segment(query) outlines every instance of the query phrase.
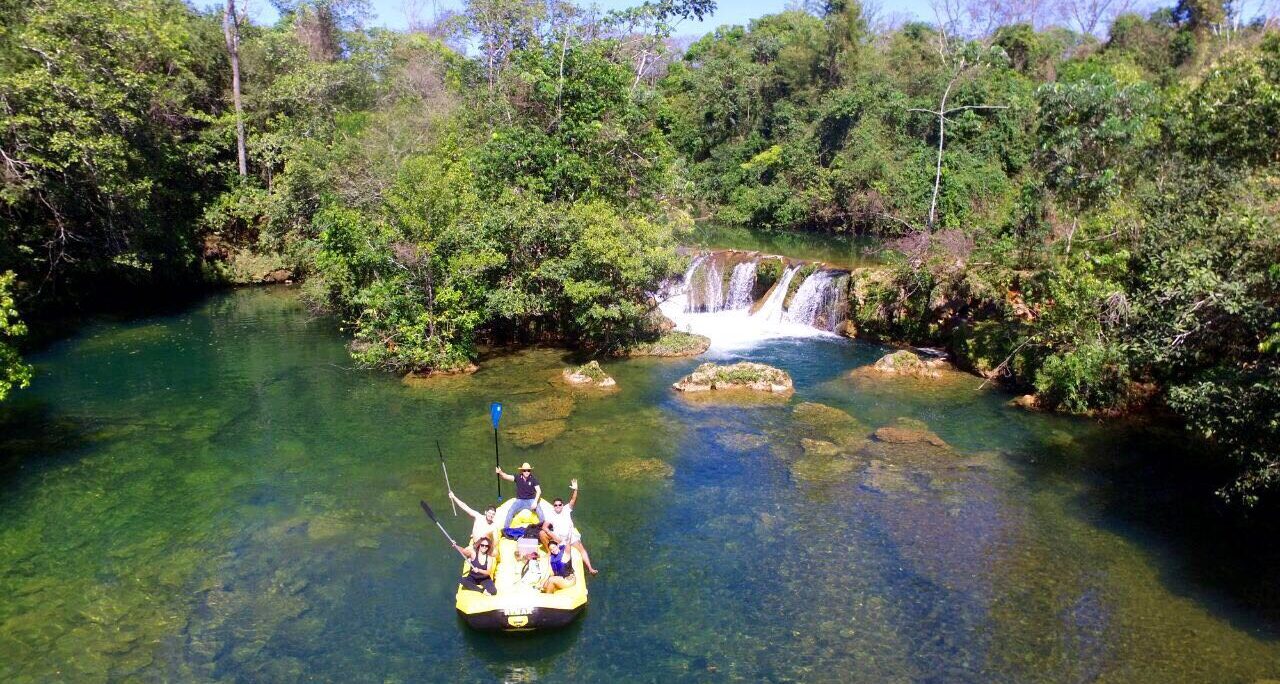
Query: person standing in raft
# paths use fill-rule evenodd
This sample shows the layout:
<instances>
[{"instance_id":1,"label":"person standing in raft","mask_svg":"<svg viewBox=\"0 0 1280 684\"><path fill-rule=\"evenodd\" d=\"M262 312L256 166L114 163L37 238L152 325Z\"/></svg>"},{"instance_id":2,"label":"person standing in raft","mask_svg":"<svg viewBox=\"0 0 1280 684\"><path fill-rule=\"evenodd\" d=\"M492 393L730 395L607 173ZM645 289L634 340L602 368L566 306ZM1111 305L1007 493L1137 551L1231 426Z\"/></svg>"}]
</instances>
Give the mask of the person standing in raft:
<instances>
[{"instance_id":1,"label":"person standing in raft","mask_svg":"<svg viewBox=\"0 0 1280 684\"><path fill-rule=\"evenodd\" d=\"M571 517L578 498L579 491L577 479L571 479L570 487L573 492L568 504L558 497L552 500L551 511L543 511L543 519L550 527L550 531L544 530L540 535L542 543L548 545L553 540L567 547L571 547L581 555L585 568L593 575L599 573L592 564Z\"/></svg>"},{"instance_id":2,"label":"person standing in raft","mask_svg":"<svg viewBox=\"0 0 1280 684\"><path fill-rule=\"evenodd\" d=\"M471 544L483 538L494 538L497 531L494 522L496 509L491 506L486 508L483 514L479 513L467 505L450 490L448 494L449 498L467 514L473 518L473 525L471 533Z\"/></svg>"},{"instance_id":3,"label":"person standing in raft","mask_svg":"<svg viewBox=\"0 0 1280 684\"><path fill-rule=\"evenodd\" d=\"M490 551L492 547L492 541L485 536L474 542L474 548L465 548L456 544L452 545L468 562L467 570L460 579L459 583L464 589L496 595L497 591L492 577L493 573L493 561Z\"/></svg>"},{"instance_id":4,"label":"person standing in raft","mask_svg":"<svg viewBox=\"0 0 1280 684\"><path fill-rule=\"evenodd\" d=\"M505 520L502 526L503 530L510 527L512 520L519 511L526 510L531 510L535 515L539 514L537 505L541 498L541 489L539 481L532 473L532 466L527 462L523 462L518 470L518 475L514 476L505 473L501 467L496 467L495 471L498 476L508 481L514 482L516 491L515 499L507 511Z\"/></svg>"}]
</instances>

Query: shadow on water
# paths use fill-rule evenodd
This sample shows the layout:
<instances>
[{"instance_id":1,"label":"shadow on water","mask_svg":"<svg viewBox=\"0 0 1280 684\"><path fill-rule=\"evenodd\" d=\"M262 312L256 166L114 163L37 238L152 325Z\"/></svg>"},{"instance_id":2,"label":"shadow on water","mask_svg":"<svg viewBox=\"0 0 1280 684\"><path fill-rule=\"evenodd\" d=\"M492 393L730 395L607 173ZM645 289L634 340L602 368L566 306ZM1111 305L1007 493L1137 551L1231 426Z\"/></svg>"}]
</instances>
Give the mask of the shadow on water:
<instances>
[{"instance_id":1,"label":"shadow on water","mask_svg":"<svg viewBox=\"0 0 1280 684\"><path fill-rule=\"evenodd\" d=\"M1094 435L1082 451L1093 456L1080 463L1080 454L1062 446L1047 446L1045 458L1028 467L1040 472L1031 476L1085 477L1090 482L1071 500L1075 515L1146 550L1165 590L1194 601L1236 628L1272 641L1280 640L1280 587L1274 579L1280 574L1280 547L1274 543L1280 530L1280 518L1274 510L1245 513L1231 507L1214 493L1219 487L1230 482L1231 472L1226 462L1216 461L1174 427L1131 426ZM1108 454L1127 454L1124 458L1103 457Z\"/></svg>"},{"instance_id":2,"label":"shadow on water","mask_svg":"<svg viewBox=\"0 0 1280 684\"><path fill-rule=\"evenodd\" d=\"M45 465L49 462L76 453L89 442L90 426L67 416L55 414L50 404L40 401L27 400L8 404L0 407L0 486L8 487L16 484L17 470L36 465Z\"/></svg>"},{"instance_id":3,"label":"shadow on water","mask_svg":"<svg viewBox=\"0 0 1280 684\"><path fill-rule=\"evenodd\" d=\"M576 620L563 628L555 630L516 633L486 632L471 629L459 615L456 621L458 630L463 636L472 653L486 662L489 672L503 681L522 681L527 676L536 678L537 674L529 670L551 669L549 663L572 648L580 638L589 610L585 608Z\"/></svg>"}]
</instances>

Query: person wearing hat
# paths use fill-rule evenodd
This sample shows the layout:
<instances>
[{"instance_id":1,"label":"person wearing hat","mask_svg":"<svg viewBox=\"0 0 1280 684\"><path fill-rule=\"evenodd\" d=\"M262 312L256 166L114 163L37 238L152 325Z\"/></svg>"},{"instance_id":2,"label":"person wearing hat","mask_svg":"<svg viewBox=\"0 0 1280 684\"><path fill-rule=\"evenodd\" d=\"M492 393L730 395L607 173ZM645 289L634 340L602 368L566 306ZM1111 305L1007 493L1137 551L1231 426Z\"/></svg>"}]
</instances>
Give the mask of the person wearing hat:
<instances>
[{"instance_id":1,"label":"person wearing hat","mask_svg":"<svg viewBox=\"0 0 1280 684\"><path fill-rule=\"evenodd\" d=\"M535 515L538 514L538 504L541 498L541 489L539 481L532 473L532 466L527 462L523 462L518 470L518 474L514 476L504 472L501 467L496 467L495 471L499 477L515 483L516 497L507 511L503 529L510 527L512 520L516 514L523 510L533 511Z\"/></svg>"}]
</instances>

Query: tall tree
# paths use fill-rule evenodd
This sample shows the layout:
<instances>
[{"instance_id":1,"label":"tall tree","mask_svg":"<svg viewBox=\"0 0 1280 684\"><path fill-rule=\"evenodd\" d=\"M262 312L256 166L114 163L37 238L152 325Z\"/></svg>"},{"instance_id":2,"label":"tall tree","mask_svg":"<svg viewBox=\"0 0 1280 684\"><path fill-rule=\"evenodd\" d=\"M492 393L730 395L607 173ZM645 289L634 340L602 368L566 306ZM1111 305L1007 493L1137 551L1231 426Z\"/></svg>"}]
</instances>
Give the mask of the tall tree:
<instances>
[{"instance_id":1,"label":"tall tree","mask_svg":"<svg viewBox=\"0 0 1280 684\"><path fill-rule=\"evenodd\" d=\"M236 120L238 173L242 177L247 176L247 166L244 122L241 95L241 79L239 57L239 19L236 11L235 0L227 0L224 11L223 24L225 39L232 72L232 89Z\"/></svg>"}]
</instances>

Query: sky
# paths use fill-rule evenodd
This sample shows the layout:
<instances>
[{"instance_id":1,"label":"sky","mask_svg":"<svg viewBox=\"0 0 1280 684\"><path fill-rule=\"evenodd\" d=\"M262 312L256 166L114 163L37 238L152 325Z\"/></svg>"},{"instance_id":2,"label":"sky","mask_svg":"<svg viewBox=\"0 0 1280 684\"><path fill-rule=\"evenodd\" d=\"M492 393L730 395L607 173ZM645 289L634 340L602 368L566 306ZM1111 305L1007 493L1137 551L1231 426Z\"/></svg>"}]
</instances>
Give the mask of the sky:
<instances>
[{"instance_id":1,"label":"sky","mask_svg":"<svg viewBox=\"0 0 1280 684\"><path fill-rule=\"evenodd\" d=\"M718 0L716 13L700 22L685 21L677 29L677 35L698 36L711 31L720 25L746 24L753 18L782 11L795 4L797 0ZM408 27L406 6L417 5L424 16L430 17L433 7L458 10L463 6L463 0L369 0L375 15L370 24L400 30ZM882 15L904 15L916 18L931 19L933 15L928 0L881 0ZM250 18L257 23L273 23L278 17L268 0L244 0ZM583 0L577 4L586 6L595 5L604 10L618 9L641 4L641 0Z\"/></svg>"}]
</instances>

